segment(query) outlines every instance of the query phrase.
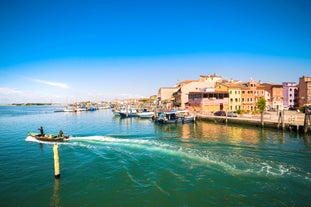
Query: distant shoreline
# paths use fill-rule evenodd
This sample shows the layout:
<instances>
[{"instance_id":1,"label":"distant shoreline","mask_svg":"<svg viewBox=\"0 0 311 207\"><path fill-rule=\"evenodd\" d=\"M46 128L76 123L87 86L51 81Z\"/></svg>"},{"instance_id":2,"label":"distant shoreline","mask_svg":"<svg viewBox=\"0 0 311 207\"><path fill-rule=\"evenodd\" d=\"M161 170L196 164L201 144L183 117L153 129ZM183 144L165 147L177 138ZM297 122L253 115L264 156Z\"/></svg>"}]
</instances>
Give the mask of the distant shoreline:
<instances>
[{"instance_id":1,"label":"distant shoreline","mask_svg":"<svg viewBox=\"0 0 311 207\"><path fill-rule=\"evenodd\" d=\"M47 106L56 105L60 105L57 103L13 103L11 104L0 104L0 106Z\"/></svg>"}]
</instances>

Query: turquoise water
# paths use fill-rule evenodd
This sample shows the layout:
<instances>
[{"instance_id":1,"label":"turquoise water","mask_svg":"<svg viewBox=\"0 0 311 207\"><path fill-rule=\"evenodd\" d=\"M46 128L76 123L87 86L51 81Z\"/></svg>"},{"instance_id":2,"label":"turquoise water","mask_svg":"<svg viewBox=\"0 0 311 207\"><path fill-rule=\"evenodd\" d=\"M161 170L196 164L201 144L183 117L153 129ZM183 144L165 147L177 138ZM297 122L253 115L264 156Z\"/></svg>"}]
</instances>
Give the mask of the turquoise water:
<instances>
[{"instance_id":1,"label":"turquoise water","mask_svg":"<svg viewBox=\"0 0 311 207\"><path fill-rule=\"evenodd\" d=\"M311 136L272 130L230 125L229 126L203 122L180 125L156 125L150 120L142 120L137 118L121 119L113 116L111 110L75 113L53 113L57 108L53 106L40 106L36 107L0 107L0 178L1 187L0 197L2 206L196 206L310 206L311 178ZM57 133L60 129L73 136L70 140L59 145L61 177L58 181L54 179L53 145L35 140L27 136L28 131L36 131L39 126L44 127L46 133Z\"/></svg>"}]
</instances>

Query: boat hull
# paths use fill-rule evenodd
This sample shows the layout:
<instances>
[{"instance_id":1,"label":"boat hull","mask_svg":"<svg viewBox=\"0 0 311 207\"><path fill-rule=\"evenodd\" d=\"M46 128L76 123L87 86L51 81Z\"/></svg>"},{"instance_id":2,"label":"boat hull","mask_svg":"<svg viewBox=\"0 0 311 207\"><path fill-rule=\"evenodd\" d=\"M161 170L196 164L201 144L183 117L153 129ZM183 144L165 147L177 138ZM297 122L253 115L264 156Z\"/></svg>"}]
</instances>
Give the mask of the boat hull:
<instances>
[{"instance_id":1,"label":"boat hull","mask_svg":"<svg viewBox=\"0 0 311 207\"><path fill-rule=\"evenodd\" d=\"M119 113L121 118L128 118L137 117L138 116L137 113L125 113L121 112Z\"/></svg>"},{"instance_id":2,"label":"boat hull","mask_svg":"<svg viewBox=\"0 0 311 207\"><path fill-rule=\"evenodd\" d=\"M195 121L195 117L190 117L186 118L178 118L173 120L161 119L155 119L155 122L159 124L172 124L183 123L181 124L186 123L190 123Z\"/></svg>"},{"instance_id":3,"label":"boat hull","mask_svg":"<svg viewBox=\"0 0 311 207\"><path fill-rule=\"evenodd\" d=\"M30 133L29 131L28 136L30 136L36 139L41 141L56 142L62 142L67 138L68 138L67 136L63 137L60 137L56 135L52 134L47 134L43 135L43 136L37 133L31 132Z\"/></svg>"},{"instance_id":4,"label":"boat hull","mask_svg":"<svg viewBox=\"0 0 311 207\"><path fill-rule=\"evenodd\" d=\"M142 113L137 113L138 117L143 118L152 118L154 116L154 112L140 112Z\"/></svg>"}]
</instances>

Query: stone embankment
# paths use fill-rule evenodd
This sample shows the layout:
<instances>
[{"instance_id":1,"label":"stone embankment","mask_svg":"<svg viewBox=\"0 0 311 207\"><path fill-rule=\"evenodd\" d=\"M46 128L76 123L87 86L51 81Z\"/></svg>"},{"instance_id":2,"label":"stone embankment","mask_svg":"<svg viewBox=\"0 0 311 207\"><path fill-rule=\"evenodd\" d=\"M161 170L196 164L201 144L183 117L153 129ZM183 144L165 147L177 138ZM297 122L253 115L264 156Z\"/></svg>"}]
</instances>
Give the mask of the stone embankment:
<instances>
[{"instance_id":1,"label":"stone embankment","mask_svg":"<svg viewBox=\"0 0 311 207\"><path fill-rule=\"evenodd\" d=\"M283 113L277 112L268 112L264 114L263 118L264 126L262 127L268 127L272 128L293 130L300 131L304 131L304 124L305 114L300 112L292 111L283 111ZM197 119L200 120L211 121L221 123L231 123L247 125L251 125L261 127L261 116L259 113L258 115L246 114L238 115L238 117L234 117L216 116L212 114L207 114L197 113Z\"/></svg>"}]
</instances>

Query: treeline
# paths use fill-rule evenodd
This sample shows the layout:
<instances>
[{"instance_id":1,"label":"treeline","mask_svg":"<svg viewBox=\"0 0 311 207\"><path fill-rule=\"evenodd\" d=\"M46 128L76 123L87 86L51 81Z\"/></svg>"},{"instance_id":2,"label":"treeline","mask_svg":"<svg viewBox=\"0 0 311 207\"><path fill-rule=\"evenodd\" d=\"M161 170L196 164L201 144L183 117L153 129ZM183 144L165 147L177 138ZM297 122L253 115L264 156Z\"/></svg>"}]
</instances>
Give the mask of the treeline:
<instances>
[{"instance_id":1,"label":"treeline","mask_svg":"<svg viewBox=\"0 0 311 207\"><path fill-rule=\"evenodd\" d=\"M52 105L52 103L13 103L10 105L17 106L39 106L48 105Z\"/></svg>"}]
</instances>

